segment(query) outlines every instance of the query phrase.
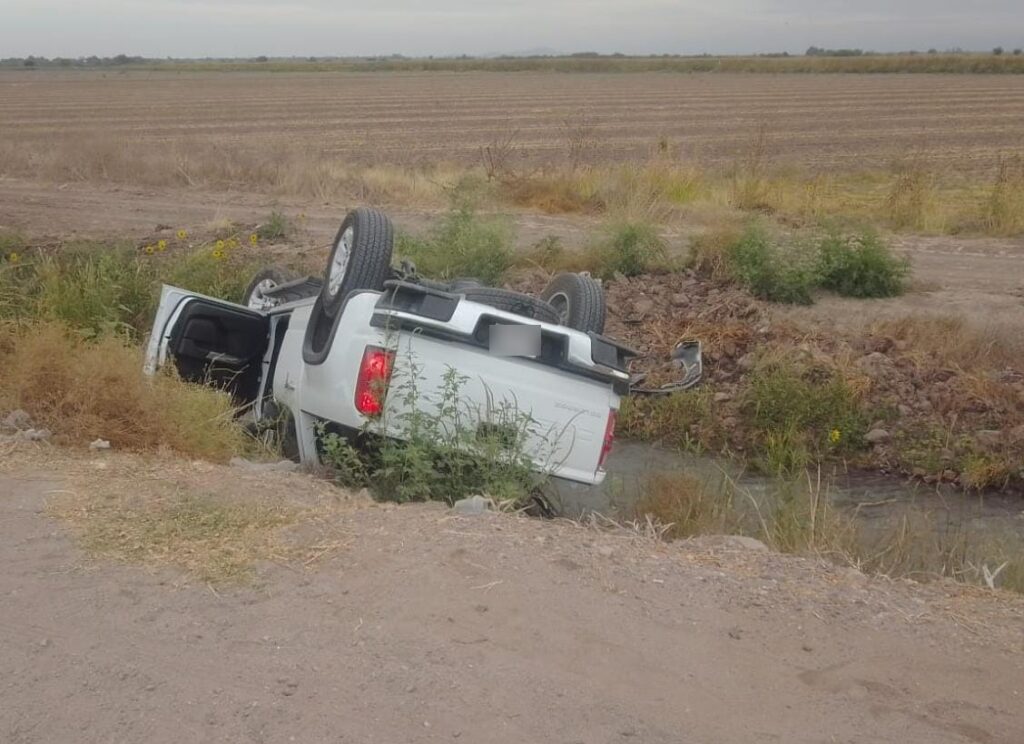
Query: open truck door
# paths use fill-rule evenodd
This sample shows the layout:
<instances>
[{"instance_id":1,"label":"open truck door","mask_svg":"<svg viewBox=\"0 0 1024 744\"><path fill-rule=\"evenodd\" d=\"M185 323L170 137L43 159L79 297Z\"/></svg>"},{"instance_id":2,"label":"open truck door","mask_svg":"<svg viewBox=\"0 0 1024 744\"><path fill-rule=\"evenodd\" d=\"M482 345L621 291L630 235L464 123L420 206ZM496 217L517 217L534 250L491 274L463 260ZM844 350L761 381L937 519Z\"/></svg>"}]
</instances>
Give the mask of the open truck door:
<instances>
[{"instance_id":1,"label":"open truck door","mask_svg":"<svg viewBox=\"0 0 1024 744\"><path fill-rule=\"evenodd\" d=\"M268 316L258 310L164 285L147 349L144 370L151 375L171 363L182 378L192 382L207 384L229 391L240 403L254 402L259 397L264 371L264 362L268 344L270 322Z\"/></svg>"}]
</instances>

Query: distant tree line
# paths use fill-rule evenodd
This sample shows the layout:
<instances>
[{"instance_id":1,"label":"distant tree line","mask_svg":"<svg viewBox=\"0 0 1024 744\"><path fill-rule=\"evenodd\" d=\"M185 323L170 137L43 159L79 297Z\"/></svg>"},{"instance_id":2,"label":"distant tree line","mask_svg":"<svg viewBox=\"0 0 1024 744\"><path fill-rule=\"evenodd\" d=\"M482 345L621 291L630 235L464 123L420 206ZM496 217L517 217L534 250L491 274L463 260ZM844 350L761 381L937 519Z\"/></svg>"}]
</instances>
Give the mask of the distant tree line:
<instances>
[{"instance_id":1,"label":"distant tree line","mask_svg":"<svg viewBox=\"0 0 1024 744\"><path fill-rule=\"evenodd\" d=\"M633 55L584 51L568 54L535 54L484 56L464 55L413 57L400 54L354 57L331 56L319 57L269 57L265 55L243 58L208 57L204 58L150 58L134 55L120 54L110 57L93 56L73 58L62 57L50 58L41 56L15 57L0 59L0 68L100 68L147 64L156 65L163 63L193 63L197 62L237 64L279 62L318 62L373 63L457 60L486 62L490 60L610 60L701 60L730 59L730 55L695 54L691 55L669 54ZM954 48L941 51L933 47L924 52L913 50L885 53L857 48L840 48L834 49L810 46L803 55L810 58L849 57L890 57L913 56L921 54L956 56L973 54L961 48ZM790 52L783 51L741 55L736 58L791 58ZM1001 46L997 46L990 53L995 56L1001 56L1009 52ZM1017 47L1010 54L1017 56L1024 54L1024 49Z\"/></svg>"}]
</instances>

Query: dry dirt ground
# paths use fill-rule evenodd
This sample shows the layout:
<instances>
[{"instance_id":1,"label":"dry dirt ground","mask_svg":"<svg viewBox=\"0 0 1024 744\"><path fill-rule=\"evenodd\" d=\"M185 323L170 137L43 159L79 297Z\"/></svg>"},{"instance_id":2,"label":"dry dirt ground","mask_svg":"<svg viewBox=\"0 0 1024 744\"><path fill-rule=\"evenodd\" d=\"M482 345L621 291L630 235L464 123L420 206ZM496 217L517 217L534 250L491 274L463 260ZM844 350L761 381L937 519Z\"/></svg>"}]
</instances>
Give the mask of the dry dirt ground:
<instances>
[{"instance_id":1,"label":"dry dirt ground","mask_svg":"<svg viewBox=\"0 0 1024 744\"><path fill-rule=\"evenodd\" d=\"M114 487L145 487L139 469L180 489L217 493L229 484L290 501L324 487L303 475L267 477L234 468L135 458L107 453L99 457L25 445L0 467L0 740L14 744L61 742L670 742L1018 743L1024 740L1024 599L944 584L919 585L875 579L821 562L729 547L713 540L668 545L630 532L504 515L457 519L439 504L386 508L340 494L331 527L337 540L330 554L307 566L265 562L251 586L207 586L168 566L144 568L90 559L79 549L67 525L50 516L46 504L71 494L88 502Z\"/></svg>"},{"instance_id":2,"label":"dry dirt ground","mask_svg":"<svg viewBox=\"0 0 1024 744\"><path fill-rule=\"evenodd\" d=\"M593 145L590 155L603 161L631 160L648 155L661 142L667 142L688 160L711 165L732 163L762 125L768 128L778 160L811 168L852 169L884 168L894 159L918 154L937 167L963 172L992 170L999 152L1016 150L1024 137L1024 78L1016 75L860 75L452 73L304 74L19 71L0 73L0 133L20 147L43 151L64 147L70 159L82 142L135 143L146 149L168 147L222 149L243 154L305 148L345 163L477 162L480 147L514 136L526 160L545 163L562 156L575 132Z\"/></svg>"}]
</instances>

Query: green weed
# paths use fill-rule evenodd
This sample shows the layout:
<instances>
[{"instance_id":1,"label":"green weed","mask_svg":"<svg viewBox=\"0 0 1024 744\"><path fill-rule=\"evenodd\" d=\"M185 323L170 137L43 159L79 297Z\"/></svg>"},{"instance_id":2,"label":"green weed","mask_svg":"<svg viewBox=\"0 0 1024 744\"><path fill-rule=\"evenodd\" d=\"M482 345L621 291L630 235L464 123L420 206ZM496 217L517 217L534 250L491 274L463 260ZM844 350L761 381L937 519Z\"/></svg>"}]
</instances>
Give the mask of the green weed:
<instances>
[{"instance_id":1,"label":"green weed","mask_svg":"<svg viewBox=\"0 0 1024 744\"><path fill-rule=\"evenodd\" d=\"M336 470L338 480L348 486L371 486L379 498L401 502L418 501L442 501L450 504L469 495L483 494L502 504L524 505L544 481L534 470L529 441L538 437L538 422L508 401L491 401L486 411L466 408L460 392L469 379L449 368L438 391L422 391L419 370L412 361L407 369L398 372L388 394L398 412L366 427L371 446L362 448L335 433L321 432L325 462ZM373 432L395 430L401 431L401 437L378 437Z\"/></svg>"},{"instance_id":2,"label":"green weed","mask_svg":"<svg viewBox=\"0 0 1024 744\"><path fill-rule=\"evenodd\" d=\"M869 231L858 235L843 235L833 231L823 237L817 246L819 261L818 271L820 286L844 296L863 298L890 297L902 294L909 269L907 261L896 256L877 234Z\"/></svg>"},{"instance_id":3,"label":"green weed","mask_svg":"<svg viewBox=\"0 0 1024 744\"><path fill-rule=\"evenodd\" d=\"M735 279L748 288L755 297L776 302L807 305L813 302L811 293L817 283L817 275L813 254L803 246L794 244L785 248L775 240L763 229L755 225L750 227L740 238L729 247L727 253L730 270Z\"/></svg>"},{"instance_id":4,"label":"green weed","mask_svg":"<svg viewBox=\"0 0 1024 744\"><path fill-rule=\"evenodd\" d=\"M94 335L115 331L138 337L148 329L158 299L160 283L168 283L210 296L236 301L241 299L249 278L256 267L256 258L231 249L229 242L219 240L213 245L185 251L157 252L153 245L141 250L126 244L71 243L54 250L24 249L13 262L9 258L0 265L0 320L53 320Z\"/></svg>"},{"instance_id":5,"label":"green weed","mask_svg":"<svg viewBox=\"0 0 1024 744\"><path fill-rule=\"evenodd\" d=\"M588 262L592 267L592 273L602 278L610 278L617 273L627 276L634 276L665 268L667 261L666 245L653 224L635 221L615 221L608 224L602 236L591 244L586 251Z\"/></svg>"},{"instance_id":6,"label":"green weed","mask_svg":"<svg viewBox=\"0 0 1024 744\"><path fill-rule=\"evenodd\" d=\"M762 357L748 376L748 387L743 393L742 410L760 443L764 455L757 465L767 472L775 474L794 474L828 453L850 453L862 448L866 422L857 394L836 372L801 363L781 354Z\"/></svg>"},{"instance_id":7,"label":"green weed","mask_svg":"<svg viewBox=\"0 0 1024 744\"><path fill-rule=\"evenodd\" d=\"M396 243L396 249L399 256L413 261L421 274L434 279L451 279L457 277L474 277L488 284L497 284L514 262L512 223L502 217L480 217L470 205L463 204L456 207L443 218L438 226L423 238L400 233Z\"/></svg>"},{"instance_id":8,"label":"green weed","mask_svg":"<svg viewBox=\"0 0 1024 744\"><path fill-rule=\"evenodd\" d=\"M291 222L283 213L275 210L268 217L266 221L258 226L255 233L259 239L273 241L280 240L286 238L291 231L292 227Z\"/></svg>"},{"instance_id":9,"label":"green weed","mask_svg":"<svg viewBox=\"0 0 1024 744\"><path fill-rule=\"evenodd\" d=\"M715 412L712 389L705 387L679 392L667 396L649 397L632 396L623 399L617 420L617 430L621 436L644 441L659 441L683 450L698 453L708 450L718 451L725 445L726 439L720 416Z\"/></svg>"}]
</instances>

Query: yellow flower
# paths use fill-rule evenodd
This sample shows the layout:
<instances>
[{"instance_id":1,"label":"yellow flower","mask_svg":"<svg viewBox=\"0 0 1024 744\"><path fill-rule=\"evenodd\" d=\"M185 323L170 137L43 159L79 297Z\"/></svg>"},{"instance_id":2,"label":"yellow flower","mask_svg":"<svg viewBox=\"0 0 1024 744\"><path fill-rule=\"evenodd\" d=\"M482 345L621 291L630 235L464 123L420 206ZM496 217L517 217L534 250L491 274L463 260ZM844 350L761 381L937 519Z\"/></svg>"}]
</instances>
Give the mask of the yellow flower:
<instances>
[{"instance_id":1,"label":"yellow flower","mask_svg":"<svg viewBox=\"0 0 1024 744\"><path fill-rule=\"evenodd\" d=\"M259 238L257 234L254 233L249 236L249 240L250 244L254 246L258 244Z\"/></svg>"},{"instance_id":2,"label":"yellow flower","mask_svg":"<svg viewBox=\"0 0 1024 744\"><path fill-rule=\"evenodd\" d=\"M224 252L219 248L212 251L212 257L217 260L220 260L224 258Z\"/></svg>"},{"instance_id":3,"label":"yellow flower","mask_svg":"<svg viewBox=\"0 0 1024 744\"><path fill-rule=\"evenodd\" d=\"M185 240L188 236L187 231L183 229L179 229L176 234L177 238L180 240Z\"/></svg>"},{"instance_id":4,"label":"yellow flower","mask_svg":"<svg viewBox=\"0 0 1024 744\"><path fill-rule=\"evenodd\" d=\"M17 252L13 252L9 254L8 259L10 263L18 263L20 260L20 256Z\"/></svg>"},{"instance_id":5,"label":"yellow flower","mask_svg":"<svg viewBox=\"0 0 1024 744\"><path fill-rule=\"evenodd\" d=\"M149 245L145 246L144 251L147 255L154 255L152 254L156 251L155 250L153 245Z\"/></svg>"},{"instance_id":6,"label":"yellow flower","mask_svg":"<svg viewBox=\"0 0 1024 744\"><path fill-rule=\"evenodd\" d=\"M167 241L163 239L160 239L157 244L157 250L162 251L166 250L167 246Z\"/></svg>"},{"instance_id":7,"label":"yellow flower","mask_svg":"<svg viewBox=\"0 0 1024 744\"><path fill-rule=\"evenodd\" d=\"M829 441L833 444L837 444L841 441L842 435L841 431L837 428L831 431L829 435Z\"/></svg>"},{"instance_id":8,"label":"yellow flower","mask_svg":"<svg viewBox=\"0 0 1024 744\"><path fill-rule=\"evenodd\" d=\"M216 245L216 249L219 251L223 251L225 247L225 241L221 239L222 240L217 240Z\"/></svg>"}]
</instances>

